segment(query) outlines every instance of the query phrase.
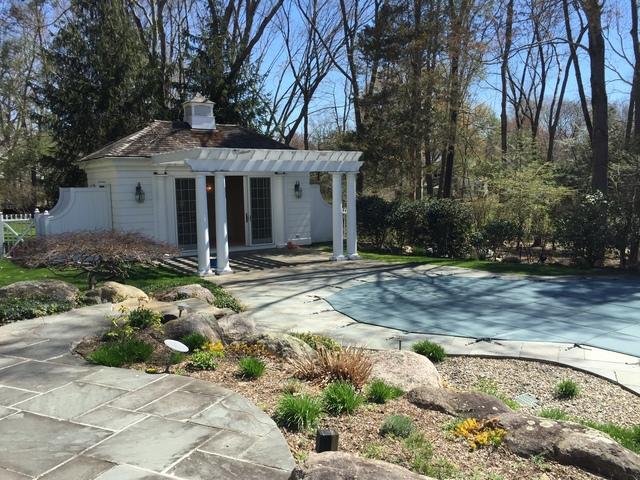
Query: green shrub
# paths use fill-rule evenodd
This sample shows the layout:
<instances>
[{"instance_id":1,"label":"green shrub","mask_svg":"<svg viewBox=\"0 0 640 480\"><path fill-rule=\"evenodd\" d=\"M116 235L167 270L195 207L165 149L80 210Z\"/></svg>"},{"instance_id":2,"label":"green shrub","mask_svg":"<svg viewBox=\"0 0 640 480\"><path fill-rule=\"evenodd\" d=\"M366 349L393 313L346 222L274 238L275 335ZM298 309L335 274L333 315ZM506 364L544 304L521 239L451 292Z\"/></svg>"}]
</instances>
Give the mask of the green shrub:
<instances>
[{"instance_id":1,"label":"green shrub","mask_svg":"<svg viewBox=\"0 0 640 480\"><path fill-rule=\"evenodd\" d=\"M517 410L521 407L519 403L500 392L496 384L492 379L486 378L480 378L477 383L475 389L478 391L497 398L510 408L513 410Z\"/></svg>"},{"instance_id":2,"label":"green shrub","mask_svg":"<svg viewBox=\"0 0 640 480\"><path fill-rule=\"evenodd\" d=\"M375 248L379 249L383 246L389 227L389 217L392 210L392 204L381 197L373 196L362 196L357 201L357 209L358 235L365 241L372 244Z\"/></svg>"},{"instance_id":3,"label":"green shrub","mask_svg":"<svg viewBox=\"0 0 640 480\"><path fill-rule=\"evenodd\" d=\"M161 327L162 315L142 306L141 305L128 313L127 320L129 324L132 327L136 329L157 328Z\"/></svg>"},{"instance_id":4,"label":"green shrub","mask_svg":"<svg viewBox=\"0 0 640 480\"><path fill-rule=\"evenodd\" d=\"M407 438L415 429L412 419L405 415L392 415L387 417L380 428L379 433L383 436L388 436L390 435L401 438Z\"/></svg>"},{"instance_id":5,"label":"green shrub","mask_svg":"<svg viewBox=\"0 0 640 480\"><path fill-rule=\"evenodd\" d=\"M302 431L316 427L322 414L322 404L321 399L304 394L299 395L285 394L281 398L278 404L274 415L274 419L279 426L286 428L292 431Z\"/></svg>"},{"instance_id":6,"label":"green shrub","mask_svg":"<svg viewBox=\"0 0 640 480\"><path fill-rule=\"evenodd\" d=\"M443 347L435 343L431 342L427 340L423 340L416 343L412 346L412 350L416 353L425 356L434 363L438 363L443 361L446 357L446 353Z\"/></svg>"},{"instance_id":7,"label":"green shrub","mask_svg":"<svg viewBox=\"0 0 640 480\"><path fill-rule=\"evenodd\" d=\"M95 350L89 354L88 359L94 363L111 367L119 367L128 364L147 361L153 353L153 346L141 340L133 338L129 338L124 340L108 343L100 346Z\"/></svg>"},{"instance_id":8,"label":"green shrub","mask_svg":"<svg viewBox=\"0 0 640 480\"><path fill-rule=\"evenodd\" d=\"M266 367L265 362L260 359L253 357L244 357L239 360L240 373L243 378L252 379L256 379L260 377L264 374Z\"/></svg>"},{"instance_id":9,"label":"green shrub","mask_svg":"<svg viewBox=\"0 0 640 480\"><path fill-rule=\"evenodd\" d=\"M502 219L491 219L482 227L482 237L484 240L487 247L493 250L494 255L498 254L503 247L507 244L514 241L523 236L523 231L516 223L510 220Z\"/></svg>"},{"instance_id":10,"label":"green shrub","mask_svg":"<svg viewBox=\"0 0 640 480\"><path fill-rule=\"evenodd\" d=\"M216 360L220 356L215 352L196 350L191 356L189 363L189 367L196 370L214 370L218 368L218 364Z\"/></svg>"},{"instance_id":11,"label":"green shrub","mask_svg":"<svg viewBox=\"0 0 640 480\"><path fill-rule=\"evenodd\" d=\"M390 400L397 398L403 395L405 393L401 389L386 383L382 380L376 379L367 386L366 395L367 400L372 403L383 404Z\"/></svg>"},{"instance_id":12,"label":"green shrub","mask_svg":"<svg viewBox=\"0 0 640 480\"><path fill-rule=\"evenodd\" d=\"M357 392L355 388L352 384L345 381L337 381L327 386L322 393L323 402L325 411L332 415L339 415L344 413L349 414L353 414L359 406L363 403L363 399Z\"/></svg>"},{"instance_id":13,"label":"green shrub","mask_svg":"<svg viewBox=\"0 0 640 480\"><path fill-rule=\"evenodd\" d=\"M421 242L424 237L425 233L422 228L422 221L426 204L421 201L402 200L392 203L388 219L392 240L395 247L401 248L407 245L414 246Z\"/></svg>"},{"instance_id":14,"label":"green shrub","mask_svg":"<svg viewBox=\"0 0 640 480\"><path fill-rule=\"evenodd\" d=\"M561 409L551 408L553 409L544 409L539 412L539 416L545 418L556 420L566 420L570 417Z\"/></svg>"},{"instance_id":15,"label":"green shrub","mask_svg":"<svg viewBox=\"0 0 640 480\"><path fill-rule=\"evenodd\" d=\"M205 336L197 332L193 332L181 337L180 341L189 348L190 351L194 351L200 349L209 342L209 339Z\"/></svg>"},{"instance_id":16,"label":"green shrub","mask_svg":"<svg viewBox=\"0 0 640 480\"><path fill-rule=\"evenodd\" d=\"M578 385L572 380L567 379L560 382L555 386L554 391L556 398L561 399L572 399L578 396L580 392Z\"/></svg>"},{"instance_id":17,"label":"green shrub","mask_svg":"<svg viewBox=\"0 0 640 480\"><path fill-rule=\"evenodd\" d=\"M0 300L0 324L8 323L21 320L35 318L42 316L50 315L67 311L71 309L75 306L72 302L60 301L55 301L47 297L35 297L23 298L12 297Z\"/></svg>"},{"instance_id":18,"label":"green shrub","mask_svg":"<svg viewBox=\"0 0 640 480\"><path fill-rule=\"evenodd\" d=\"M472 212L468 205L459 200L444 199L431 199L426 202L422 227L426 233L425 247L432 247L434 255L441 257L463 257L469 249L473 222Z\"/></svg>"},{"instance_id":19,"label":"green shrub","mask_svg":"<svg viewBox=\"0 0 640 480\"><path fill-rule=\"evenodd\" d=\"M289 335L291 335L301 340L311 347L312 349L316 350L320 347L323 347L331 351L336 351L341 349L340 344L333 339L324 335L316 334L309 332L300 333L294 332Z\"/></svg>"}]
</instances>

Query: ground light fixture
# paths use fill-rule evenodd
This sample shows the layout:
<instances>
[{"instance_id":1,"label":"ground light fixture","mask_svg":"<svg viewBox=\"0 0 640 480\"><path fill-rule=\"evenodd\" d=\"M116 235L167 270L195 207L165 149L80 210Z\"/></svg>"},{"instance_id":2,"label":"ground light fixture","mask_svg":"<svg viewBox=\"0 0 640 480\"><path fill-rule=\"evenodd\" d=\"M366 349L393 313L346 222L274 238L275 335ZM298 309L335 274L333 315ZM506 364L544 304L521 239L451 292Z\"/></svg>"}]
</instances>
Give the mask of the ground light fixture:
<instances>
[{"instance_id":1,"label":"ground light fixture","mask_svg":"<svg viewBox=\"0 0 640 480\"><path fill-rule=\"evenodd\" d=\"M189 353L189 348L184 344L176 340L171 339L167 339L163 342L167 347L173 351L181 353ZM171 364L170 360L165 367L165 373L169 373L169 369Z\"/></svg>"},{"instance_id":2,"label":"ground light fixture","mask_svg":"<svg viewBox=\"0 0 640 480\"><path fill-rule=\"evenodd\" d=\"M179 319L182 315L183 311L184 311L187 309L187 305L183 304L178 304L177 306L179 313L178 317Z\"/></svg>"},{"instance_id":3,"label":"ground light fixture","mask_svg":"<svg viewBox=\"0 0 640 480\"><path fill-rule=\"evenodd\" d=\"M337 431L333 429L318 429L316 433L316 452L320 453L328 451L338 451L338 445L339 435Z\"/></svg>"}]
</instances>

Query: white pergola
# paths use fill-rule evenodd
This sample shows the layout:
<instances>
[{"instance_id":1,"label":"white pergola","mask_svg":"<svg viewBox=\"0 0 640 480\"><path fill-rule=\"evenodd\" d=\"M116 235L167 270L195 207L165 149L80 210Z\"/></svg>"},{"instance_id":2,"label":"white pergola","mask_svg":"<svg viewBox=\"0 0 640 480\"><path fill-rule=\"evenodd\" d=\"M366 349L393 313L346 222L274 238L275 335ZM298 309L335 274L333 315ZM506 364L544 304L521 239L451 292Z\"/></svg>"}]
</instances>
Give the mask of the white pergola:
<instances>
[{"instance_id":1,"label":"white pergola","mask_svg":"<svg viewBox=\"0 0 640 480\"><path fill-rule=\"evenodd\" d=\"M192 172L196 174L196 202L198 273L203 276L211 273L206 181L207 176L214 176L216 235L216 266L215 273L220 275L230 273L225 177L229 175L280 173L294 172L299 173L326 172L332 174L332 203L333 253L332 260L339 261L358 258L357 249L356 204L356 176L362 164L359 160L362 152L340 151L317 151L295 150L215 148L204 147L153 155L152 162L156 165L161 166L180 165L189 167ZM347 251L345 256L343 249L343 207L342 176L346 176L347 210ZM273 176L273 182L283 182L282 176Z\"/></svg>"}]
</instances>

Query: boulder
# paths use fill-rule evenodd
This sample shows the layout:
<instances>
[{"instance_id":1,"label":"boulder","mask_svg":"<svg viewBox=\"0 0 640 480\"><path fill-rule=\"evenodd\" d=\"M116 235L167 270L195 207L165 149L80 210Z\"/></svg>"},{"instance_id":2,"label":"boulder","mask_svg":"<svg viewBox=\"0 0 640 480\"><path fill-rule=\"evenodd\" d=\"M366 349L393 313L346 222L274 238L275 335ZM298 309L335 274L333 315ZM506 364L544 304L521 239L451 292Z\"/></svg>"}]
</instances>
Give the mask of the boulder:
<instances>
[{"instance_id":1,"label":"boulder","mask_svg":"<svg viewBox=\"0 0 640 480\"><path fill-rule=\"evenodd\" d=\"M377 378L406 391L409 391L421 386L437 387L441 387L441 379L440 375L431 361L424 356L411 351L384 350L370 352L370 357L373 365L371 378Z\"/></svg>"},{"instance_id":2,"label":"boulder","mask_svg":"<svg viewBox=\"0 0 640 480\"><path fill-rule=\"evenodd\" d=\"M86 296L91 297L99 297L103 303L118 303L129 299L133 299L143 301L148 301L149 299L148 295L143 291L135 287L118 283L112 281L108 281L91 291L87 292Z\"/></svg>"},{"instance_id":3,"label":"boulder","mask_svg":"<svg viewBox=\"0 0 640 480\"><path fill-rule=\"evenodd\" d=\"M406 397L408 401L419 407L424 409L437 411L458 417L484 419L491 418L503 413L511 412L511 409L498 399L492 396L479 392L467 391L463 392L451 390L444 388L420 387L409 392Z\"/></svg>"},{"instance_id":4,"label":"boulder","mask_svg":"<svg viewBox=\"0 0 640 480\"><path fill-rule=\"evenodd\" d=\"M216 331L216 323L213 317L198 313L184 315L180 318L168 322L163 325L166 338L178 340L191 333L198 333L206 337L212 342L216 342L220 339Z\"/></svg>"},{"instance_id":5,"label":"boulder","mask_svg":"<svg viewBox=\"0 0 640 480\"><path fill-rule=\"evenodd\" d=\"M182 300L189 298L197 298L205 301L211 304L215 302L215 297L211 291L199 284L190 284L188 285L178 286L155 295L158 300L168 302L172 302Z\"/></svg>"},{"instance_id":6,"label":"boulder","mask_svg":"<svg viewBox=\"0 0 640 480\"><path fill-rule=\"evenodd\" d=\"M76 303L79 295L79 289L73 285L59 280L47 279L41 280L31 280L15 282L0 289L0 299L11 297L29 298L36 297L45 297L60 302L69 302Z\"/></svg>"},{"instance_id":7,"label":"boulder","mask_svg":"<svg viewBox=\"0 0 640 480\"><path fill-rule=\"evenodd\" d=\"M380 480L429 480L429 478L412 472L402 467L381 461L361 458L355 455L344 452L325 452L318 454L312 452L303 465L295 469L291 476L292 480Z\"/></svg>"},{"instance_id":8,"label":"boulder","mask_svg":"<svg viewBox=\"0 0 640 480\"><path fill-rule=\"evenodd\" d=\"M292 358L304 355L310 355L315 352L311 347L301 340L288 334L276 333L264 333L251 336L244 339L244 343L262 345L265 349L277 356L284 358Z\"/></svg>"},{"instance_id":9,"label":"boulder","mask_svg":"<svg viewBox=\"0 0 640 480\"><path fill-rule=\"evenodd\" d=\"M255 321L249 317L247 312L229 315L228 315L218 319L216 329L219 336L225 344L231 343L235 341L242 341L255 335L256 329Z\"/></svg>"},{"instance_id":10,"label":"boulder","mask_svg":"<svg viewBox=\"0 0 640 480\"><path fill-rule=\"evenodd\" d=\"M634 480L640 478L640 456L623 447L608 436L600 432L572 422L549 420L515 412L498 415L498 422L507 432L503 444L514 453L526 457L541 455L564 464L575 466L612 480Z\"/></svg>"}]
</instances>

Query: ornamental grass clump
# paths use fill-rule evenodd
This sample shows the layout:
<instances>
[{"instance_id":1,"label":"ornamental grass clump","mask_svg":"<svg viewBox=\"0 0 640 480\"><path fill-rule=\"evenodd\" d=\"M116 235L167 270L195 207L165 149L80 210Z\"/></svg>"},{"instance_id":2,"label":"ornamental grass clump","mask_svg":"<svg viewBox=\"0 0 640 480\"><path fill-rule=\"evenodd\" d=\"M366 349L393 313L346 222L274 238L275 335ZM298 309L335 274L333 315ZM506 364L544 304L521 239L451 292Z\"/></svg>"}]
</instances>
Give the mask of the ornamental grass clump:
<instances>
[{"instance_id":1,"label":"ornamental grass clump","mask_svg":"<svg viewBox=\"0 0 640 480\"><path fill-rule=\"evenodd\" d=\"M442 362L446 357L446 353L443 347L435 343L431 342L427 340L423 340L416 343L411 347L414 352L427 357L431 362L436 363Z\"/></svg>"},{"instance_id":2,"label":"ornamental grass clump","mask_svg":"<svg viewBox=\"0 0 640 480\"><path fill-rule=\"evenodd\" d=\"M258 358L252 357L244 357L239 360L238 363L240 370L240 376L243 378L253 380L261 377L264 373L266 369L266 365L265 362Z\"/></svg>"},{"instance_id":3,"label":"ornamental grass clump","mask_svg":"<svg viewBox=\"0 0 640 480\"><path fill-rule=\"evenodd\" d=\"M352 347L348 347L335 351L329 350L321 346L317 351L294 358L290 360L296 376L303 379L314 380L337 381L343 380L350 383L358 389L366 384L371 374L372 362L364 350Z\"/></svg>"},{"instance_id":4,"label":"ornamental grass clump","mask_svg":"<svg viewBox=\"0 0 640 480\"><path fill-rule=\"evenodd\" d=\"M573 380L567 379L558 383L555 387L554 391L556 398L564 400L576 398L580 392L579 386Z\"/></svg>"},{"instance_id":5,"label":"ornamental grass clump","mask_svg":"<svg viewBox=\"0 0 640 480\"><path fill-rule=\"evenodd\" d=\"M400 438L407 438L414 432L415 428L412 419L405 415L392 415L387 417L380 428L379 432L381 436L394 436Z\"/></svg>"},{"instance_id":6,"label":"ornamental grass clump","mask_svg":"<svg viewBox=\"0 0 640 480\"><path fill-rule=\"evenodd\" d=\"M390 385L379 379L376 379L367 386L365 393L367 400L372 403L383 404L391 400L398 398L404 394L403 390L394 386Z\"/></svg>"},{"instance_id":7,"label":"ornamental grass clump","mask_svg":"<svg viewBox=\"0 0 640 480\"><path fill-rule=\"evenodd\" d=\"M137 329L155 328L157 329L161 327L162 315L159 313L142 306L140 306L127 313L127 321L132 328Z\"/></svg>"},{"instance_id":8,"label":"ornamental grass clump","mask_svg":"<svg viewBox=\"0 0 640 480\"><path fill-rule=\"evenodd\" d=\"M321 399L304 394L299 395L285 394L281 398L278 404L274 415L274 419L278 425L292 431L304 431L316 427L320 419L322 412L322 403Z\"/></svg>"},{"instance_id":9,"label":"ornamental grass clump","mask_svg":"<svg viewBox=\"0 0 640 480\"><path fill-rule=\"evenodd\" d=\"M146 361L153 355L153 346L141 340L133 338L125 338L125 339L107 343L99 347L88 355L88 360L94 363L111 367L119 367L129 364Z\"/></svg>"},{"instance_id":10,"label":"ornamental grass clump","mask_svg":"<svg viewBox=\"0 0 640 480\"><path fill-rule=\"evenodd\" d=\"M470 418L460 421L453 427L453 435L466 439L471 450L489 446L498 447L502 442L507 433L505 429L501 428L498 423L497 419L479 420L475 418Z\"/></svg>"},{"instance_id":11,"label":"ornamental grass clump","mask_svg":"<svg viewBox=\"0 0 640 480\"><path fill-rule=\"evenodd\" d=\"M355 388L352 384L345 381L337 381L327 386L322 393L324 410L331 415L352 414L361 406L364 400L362 396L358 394Z\"/></svg>"},{"instance_id":12,"label":"ornamental grass clump","mask_svg":"<svg viewBox=\"0 0 640 480\"><path fill-rule=\"evenodd\" d=\"M190 351L194 351L202 348L206 344L209 342L208 338L200 333L196 332L192 332L180 338L180 341L189 348Z\"/></svg>"}]
</instances>

